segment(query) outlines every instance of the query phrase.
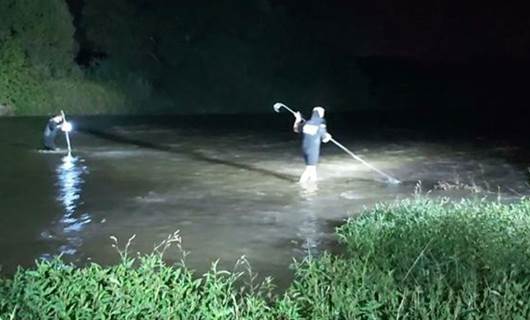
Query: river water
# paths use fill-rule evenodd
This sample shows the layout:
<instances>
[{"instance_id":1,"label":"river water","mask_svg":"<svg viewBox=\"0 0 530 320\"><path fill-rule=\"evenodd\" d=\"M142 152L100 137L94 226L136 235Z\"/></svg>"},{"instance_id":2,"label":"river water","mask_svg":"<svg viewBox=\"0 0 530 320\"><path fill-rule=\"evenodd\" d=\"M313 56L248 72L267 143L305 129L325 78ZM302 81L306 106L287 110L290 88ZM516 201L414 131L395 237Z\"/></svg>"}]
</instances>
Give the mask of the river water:
<instances>
[{"instance_id":1,"label":"river water","mask_svg":"<svg viewBox=\"0 0 530 320\"><path fill-rule=\"evenodd\" d=\"M78 118L73 121L76 129L72 134L73 159L65 160L64 153L44 153L39 150L41 135L46 118L20 118L0 119L0 246L2 273L12 273L18 265L31 267L35 260L62 254L65 260L78 264L92 261L104 264L116 263L119 259L110 237L116 236L122 245L134 234L135 238L129 250L131 254L152 252L153 246L178 230L183 239L182 247L191 253L186 257L186 264L201 273L217 258L224 268L231 269L239 257L246 256L255 271L275 278L283 284L292 276L288 267L293 259L327 250L338 250L333 229L347 218L378 202L406 198L421 190L430 196L512 198L528 194L528 159L522 146L500 140L490 140L472 135L455 138L435 138L431 135L407 130L383 129L376 126L349 128L346 121L328 121L328 127L336 139L371 164L401 180L399 185L390 184L333 145L323 145L318 185L301 186L296 182L303 169L299 138L290 131L291 118L283 114L269 117L137 118L105 117ZM177 249L165 253L169 262L181 259ZM64 146L64 138L59 138L58 144Z\"/></svg>"}]
</instances>

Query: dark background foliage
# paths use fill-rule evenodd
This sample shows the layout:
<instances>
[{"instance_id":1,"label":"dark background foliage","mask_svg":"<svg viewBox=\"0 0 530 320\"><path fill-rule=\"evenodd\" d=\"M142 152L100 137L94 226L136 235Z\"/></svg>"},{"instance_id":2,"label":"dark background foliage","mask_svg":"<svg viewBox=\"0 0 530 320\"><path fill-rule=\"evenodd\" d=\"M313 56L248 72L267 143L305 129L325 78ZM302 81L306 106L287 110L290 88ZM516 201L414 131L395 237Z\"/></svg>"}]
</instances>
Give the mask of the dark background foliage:
<instances>
[{"instance_id":1,"label":"dark background foliage","mask_svg":"<svg viewBox=\"0 0 530 320\"><path fill-rule=\"evenodd\" d=\"M528 68L527 54L530 46L530 21L525 18L523 5L501 4L492 5L465 3L410 1L405 4L390 0L370 2L329 1L233 0L225 1L113 0L5 0L0 5L0 113L45 114L61 108L77 114L110 113L267 113L272 103L280 101L297 106L325 105L333 111L369 110L434 112L440 114L476 113L489 114L501 109L525 110L527 102L522 82Z\"/></svg>"}]
</instances>

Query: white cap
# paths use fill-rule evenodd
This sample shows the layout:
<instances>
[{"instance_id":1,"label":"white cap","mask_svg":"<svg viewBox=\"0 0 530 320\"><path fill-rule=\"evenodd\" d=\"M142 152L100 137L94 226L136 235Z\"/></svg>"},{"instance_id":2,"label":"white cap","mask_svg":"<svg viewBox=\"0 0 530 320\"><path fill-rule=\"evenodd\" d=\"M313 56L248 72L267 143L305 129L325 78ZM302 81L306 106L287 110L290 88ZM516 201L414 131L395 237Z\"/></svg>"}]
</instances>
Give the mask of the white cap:
<instances>
[{"instance_id":1,"label":"white cap","mask_svg":"<svg viewBox=\"0 0 530 320\"><path fill-rule=\"evenodd\" d=\"M323 107L319 106L313 108L313 112L318 112L320 117L322 118L324 117L325 109Z\"/></svg>"}]
</instances>

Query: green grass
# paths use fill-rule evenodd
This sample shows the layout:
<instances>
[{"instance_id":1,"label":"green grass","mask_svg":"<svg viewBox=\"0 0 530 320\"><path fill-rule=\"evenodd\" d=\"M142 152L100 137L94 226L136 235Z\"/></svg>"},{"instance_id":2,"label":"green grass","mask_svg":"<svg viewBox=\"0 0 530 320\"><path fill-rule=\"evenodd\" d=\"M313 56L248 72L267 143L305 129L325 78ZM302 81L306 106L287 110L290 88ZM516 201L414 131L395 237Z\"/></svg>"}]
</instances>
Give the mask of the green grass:
<instances>
[{"instance_id":1,"label":"green grass","mask_svg":"<svg viewBox=\"0 0 530 320\"><path fill-rule=\"evenodd\" d=\"M13 277L0 280L0 319L530 319L530 201L524 199L512 204L483 201L465 201L431 200L419 198L394 204L380 205L349 220L336 231L345 249L342 255L324 254L318 257L310 257L293 265L295 278L285 293L273 294L270 280L257 284L250 268L240 272L218 271L215 262L209 272L203 275L194 274L183 262L170 266L163 262L163 253L173 241L178 243L178 237L169 238L153 254L133 259L127 256L127 246L119 251L122 256L121 264L105 267L95 264L79 268L62 263L59 259L39 263L33 269L20 269ZM240 266L247 266L244 259Z\"/></svg>"},{"instance_id":2,"label":"green grass","mask_svg":"<svg viewBox=\"0 0 530 320\"><path fill-rule=\"evenodd\" d=\"M334 256L327 254L317 259L308 260L297 266L297 277L287 294L304 298L296 300L304 318L345 319L530 319L530 307L527 302L530 295L530 202L525 200L509 205L491 202L433 200L417 199L404 201L394 205L380 205L356 218L352 218L337 230L340 239L346 248L344 256Z\"/></svg>"}]
</instances>

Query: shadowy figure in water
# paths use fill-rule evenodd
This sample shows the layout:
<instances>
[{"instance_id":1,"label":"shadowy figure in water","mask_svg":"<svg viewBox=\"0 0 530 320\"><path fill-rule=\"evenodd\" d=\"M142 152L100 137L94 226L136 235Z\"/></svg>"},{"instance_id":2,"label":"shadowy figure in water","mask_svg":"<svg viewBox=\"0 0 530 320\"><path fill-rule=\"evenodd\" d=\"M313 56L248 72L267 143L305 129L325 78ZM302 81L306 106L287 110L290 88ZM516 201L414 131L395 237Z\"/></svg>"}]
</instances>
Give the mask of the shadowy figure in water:
<instances>
[{"instance_id":1,"label":"shadowy figure in water","mask_svg":"<svg viewBox=\"0 0 530 320\"><path fill-rule=\"evenodd\" d=\"M43 137L44 150L56 150L57 148L55 141L58 132L63 128L63 124L65 124L64 118L59 113L48 120L47 124L44 130Z\"/></svg>"}]
</instances>

